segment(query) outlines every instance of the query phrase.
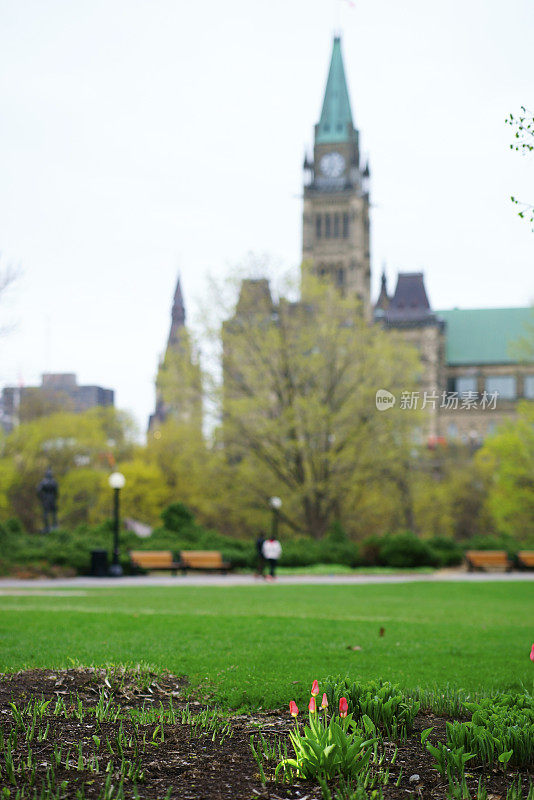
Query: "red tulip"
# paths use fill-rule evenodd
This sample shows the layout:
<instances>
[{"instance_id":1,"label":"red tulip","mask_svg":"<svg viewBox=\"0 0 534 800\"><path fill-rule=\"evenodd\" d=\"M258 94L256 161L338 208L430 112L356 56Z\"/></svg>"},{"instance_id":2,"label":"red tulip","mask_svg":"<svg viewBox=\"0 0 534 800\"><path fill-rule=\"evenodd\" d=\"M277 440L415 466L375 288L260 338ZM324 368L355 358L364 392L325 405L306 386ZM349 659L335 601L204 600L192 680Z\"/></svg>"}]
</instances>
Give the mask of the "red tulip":
<instances>
[{"instance_id":1,"label":"red tulip","mask_svg":"<svg viewBox=\"0 0 534 800\"><path fill-rule=\"evenodd\" d=\"M534 645L533 643L530 655L530 659L534 662Z\"/></svg>"},{"instance_id":2,"label":"red tulip","mask_svg":"<svg viewBox=\"0 0 534 800\"><path fill-rule=\"evenodd\" d=\"M311 697L309 702L308 709L310 713L316 713L316 704L315 697Z\"/></svg>"},{"instance_id":3,"label":"red tulip","mask_svg":"<svg viewBox=\"0 0 534 800\"><path fill-rule=\"evenodd\" d=\"M322 699L321 708L324 709L328 707L328 700L326 694L327 693L324 693Z\"/></svg>"},{"instance_id":4,"label":"red tulip","mask_svg":"<svg viewBox=\"0 0 534 800\"><path fill-rule=\"evenodd\" d=\"M296 718L299 712L299 710L295 702L296 701L291 700L289 704L290 715Z\"/></svg>"},{"instance_id":5,"label":"red tulip","mask_svg":"<svg viewBox=\"0 0 534 800\"><path fill-rule=\"evenodd\" d=\"M318 681L314 679L311 690L311 695L314 697L318 695L319 693L319 688Z\"/></svg>"},{"instance_id":6,"label":"red tulip","mask_svg":"<svg viewBox=\"0 0 534 800\"><path fill-rule=\"evenodd\" d=\"M345 697L341 697L339 703L339 713L340 717L346 717L348 712L348 703L346 698Z\"/></svg>"}]
</instances>

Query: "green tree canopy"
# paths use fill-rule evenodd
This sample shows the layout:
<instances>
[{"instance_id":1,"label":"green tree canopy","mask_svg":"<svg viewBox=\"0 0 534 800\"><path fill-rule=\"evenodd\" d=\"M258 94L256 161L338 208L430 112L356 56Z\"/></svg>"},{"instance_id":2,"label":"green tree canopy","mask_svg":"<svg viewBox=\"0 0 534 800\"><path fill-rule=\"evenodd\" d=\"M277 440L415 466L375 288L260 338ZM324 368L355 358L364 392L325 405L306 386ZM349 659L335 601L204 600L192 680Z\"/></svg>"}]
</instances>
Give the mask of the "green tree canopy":
<instances>
[{"instance_id":1,"label":"green tree canopy","mask_svg":"<svg viewBox=\"0 0 534 800\"><path fill-rule=\"evenodd\" d=\"M395 394L414 388L419 364L416 352L394 335L364 321L359 301L354 296L342 296L332 285L308 278L305 290L305 302L293 303L283 298L276 305L258 304L240 309L223 327L223 381L219 397L222 408L222 439L229 462L233 465L242 490L247 492L251 501L266 507L269 495L280 495L284 502L282 516L295 531L309 532L317 538L323 536L332 520L337 519L354 531L353 519L365 506L369 495L400 495L401 516L412 512L406 477L407 466L414 443L415 428L422 421L415 413L395 407L383 412L376 408L376 390L386 389ZM406 518L397 521L406 524Z\"/></svg>"},{"instance_id":2,"label":"green tree canopy","mask_svg":"<svg viewBox=\"0 0 534 800\"><path fill-rule=\"evenodd\" d=\"M518 418L502 425L494 435L488 438L477 455L477 459L482 467L492 475L488 498L488 506L498 532L508 535L521 542L534 544L534 403L525 401L519 404Z\"/></svg>"},{"instance_id":3,"label":"green tree canopy","mask_svg":"<svg viewBox=\"0 0 534 800\"><path fill-rule=\"evenodd\" d=\"M56 413L19 425L4 439L0 461L0 507L11 516L17 516L28 530L34 530L40 525L40 509L35 490L47 467L51 467L60 485L60 523L68 525L89 521L98 521L94 517L99 506L99 498L106 484L107 476L116 464L131 458L134 448L134 425L129 416L112 408L95 408L81 414L67 413Z\"/></svg>"}]
</instances>

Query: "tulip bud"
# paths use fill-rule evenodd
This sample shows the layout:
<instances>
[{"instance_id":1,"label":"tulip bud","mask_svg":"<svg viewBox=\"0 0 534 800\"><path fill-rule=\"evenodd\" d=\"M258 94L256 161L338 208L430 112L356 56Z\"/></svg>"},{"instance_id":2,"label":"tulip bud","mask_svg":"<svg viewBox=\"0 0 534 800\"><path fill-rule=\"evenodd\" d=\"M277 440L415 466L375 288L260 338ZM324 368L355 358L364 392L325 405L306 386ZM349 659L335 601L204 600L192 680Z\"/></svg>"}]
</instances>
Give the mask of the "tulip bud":
<instances>
[{"instance_id":1,"label":"tulip bud","mask_svg":"<svg viewBox=\"0 0 534 800\"><path fill-rule=\"evenodd\" d=\"M322 699L321 708L323 709L328 708L328 701L326 693L324 693Z\"/></svg>"},{"instance_id":2,"label":"tulip bud","mask_svg":"<svg viewBox=\"0 0 534 800\"><path fill-rule=\"evenodd\" d=\"M315 697L311 697L309 702L308 709L310 713L316 713L316 704Z\"/></svg>"},{"instance_id":3,"label":"tulip bud","mask_svg":"<svg viewBox=\"0 0 534 800\"><path fill-rule=\"evenodd\" d=\"M534 645L533 643L530 655L530 659L534 662Z\"/></svg>"},{"instance_id":4,"label":"tulip bud","mask_svg":"<svg viewBox=\"0 0 534 800\"><path fill-rule=\"evenodd\" d=\"M299 712L299 710L295 702L296 701L290 701L289 706L290 714L295 718L296 718Z\"/></svg>"},{"instance_id":5,"label":"tulip bud","mask_svg":"<svg viewBox=\"0 0 534 800\"><path fill-rule=\"evenodd\" d=\"M348 712L348 703L346 698L345 697L341 697L339 703L339 713L340 717L346 717Z\"/></svg>"},{"instance_id":6,"label":"tulip bud","mask_svg":"<svg viewBox=\"0 0 534 800\"><path fill-rule=\"evenodd\" d=\"M311 690L311 695L314 697L318 695L319 694L319 690L318 681L314 679Z\"/></svg>"}]
</instances>

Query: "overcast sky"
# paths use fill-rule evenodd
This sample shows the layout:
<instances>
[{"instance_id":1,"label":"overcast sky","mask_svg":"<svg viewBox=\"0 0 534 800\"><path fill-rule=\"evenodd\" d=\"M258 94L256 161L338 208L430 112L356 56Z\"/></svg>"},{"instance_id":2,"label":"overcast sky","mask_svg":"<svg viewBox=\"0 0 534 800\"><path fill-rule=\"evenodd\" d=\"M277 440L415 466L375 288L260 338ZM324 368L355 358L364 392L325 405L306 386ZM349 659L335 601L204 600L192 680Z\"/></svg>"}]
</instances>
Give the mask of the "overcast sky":
<instances>
[{"instance_id":1,"label":"overcast sky","mask_svg":"<svg viewBox=\"0 0 534 800\"><path fill-rule=\"evenodd\" d=\"M154 402L153 382L168 331L172 293L180 270L190 320L206 290L205 276L224 274L250 251L266 253L294 270L300 261L302 160L319 116L334 30L340 26L353 115L371 164L373 285L375 296L383 262L391 285L398 271L424 270L431 303L436 308L528 305L534 298L534 234L509 202L510 194L534 202L534 160L509 151L512 132L503 119L524 105L533 109L534 2L530 0L373 0L296 0L184 2L177 0L0 0L0 248L3 265L21 265L22 275L0 308L0 319L16 326L0 343L0 384L38 384L42 371L76 372L80 383L96 383L116 390L116 406L131 410L143 429Z\"/></svg>"}]
</instances>

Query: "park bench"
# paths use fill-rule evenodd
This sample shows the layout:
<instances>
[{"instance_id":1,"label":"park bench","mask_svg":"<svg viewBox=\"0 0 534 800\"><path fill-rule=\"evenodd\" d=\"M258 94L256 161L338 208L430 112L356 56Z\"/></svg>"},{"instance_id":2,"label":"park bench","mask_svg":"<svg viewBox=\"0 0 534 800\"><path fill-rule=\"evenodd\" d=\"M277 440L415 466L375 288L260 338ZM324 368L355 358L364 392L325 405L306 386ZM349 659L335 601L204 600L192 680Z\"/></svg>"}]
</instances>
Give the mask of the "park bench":
<instances>
[{"instance_id":1,"label":"park bench","mask_svg":"<svg viewBox=\"0 0 534 800\"><path fill-rule=\"evenodd\" d=\"M129 551L131 564L134 569L155 570L170 570L172 574L176 574L176 570L180 568L180 564L174 561L173 555L171 551Z\"/></svg>"},{"instance_id":2,"label":"park bench","mask_svg":"<svg viewBox=\"0 0 534 800\"><path fill-rule=\"evenodd\" d=\"M215 551L186 551L184 550L180 552L180 568L185 575L187 569L194 570L216 570L225 573L232 568L231 563L223 561L221 552Z\"/></svg>"},{"instance_id":3,"label":"park bench","mask_svg":"<svg viewBox=\"0 0 534 800\"><path fill-rule=\"evenodd\" d=\"M488 550L489 551L477 550L468 550L465 555L469 571L476 569L502 569L509 571L511 567L506 551Z\"/></svg>"},{"instance_id":4,"label":"park bench","mask_svg":"<svg viewBox=\"0 0 534 800\"><path fill-rule=\"evenodd\" d=\"M517 555L518 559L518 563L520 567L525 568L534 568L534 551L519 551Z\"/></svg>"}]
</instances>

